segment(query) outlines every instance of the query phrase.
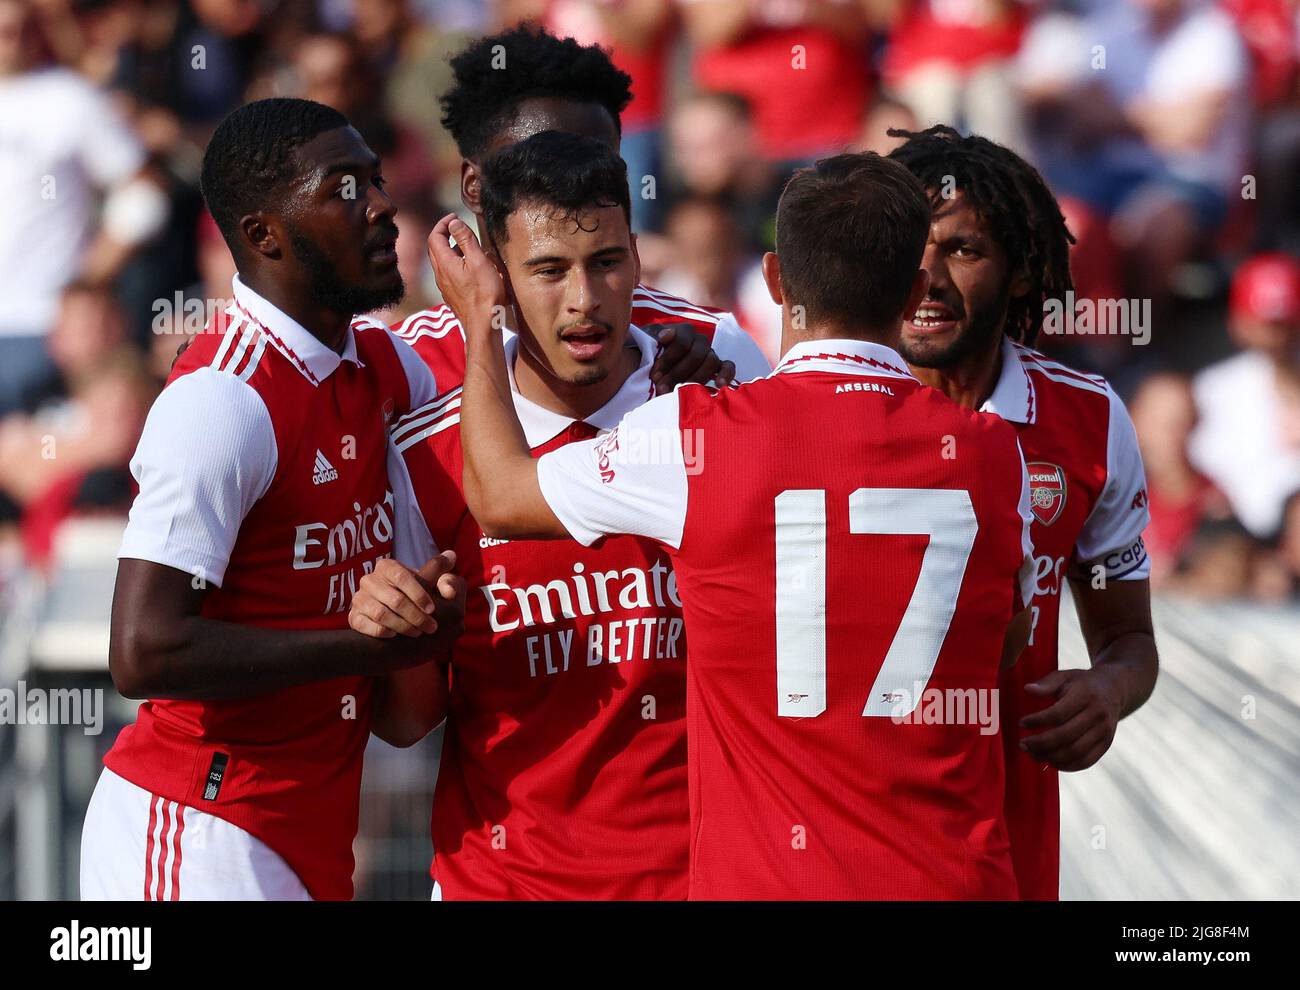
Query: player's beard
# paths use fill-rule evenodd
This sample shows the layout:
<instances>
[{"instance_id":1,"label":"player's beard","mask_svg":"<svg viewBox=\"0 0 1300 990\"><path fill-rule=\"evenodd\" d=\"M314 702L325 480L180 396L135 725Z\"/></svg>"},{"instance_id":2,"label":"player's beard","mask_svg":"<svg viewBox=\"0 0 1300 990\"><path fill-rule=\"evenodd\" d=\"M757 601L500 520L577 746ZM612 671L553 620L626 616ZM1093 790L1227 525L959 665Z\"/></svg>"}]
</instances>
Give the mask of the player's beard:
<instances>
[{"instance_id":1,"label":"player's beard","mask_svg":"<svg viewBox=\"0 0 1300 990\"><path fill-rule=\"evenodd\" d=\"M997 296L1000 305L971 312L966 327L945 347L933 347L928 339L923 338L917 343L909 342L905 335L900 341L899 352L908 363L916 367L944 370L959 366L975 355L984 353L998 341L1005 323L1009 299L1007 292L1010 280Z\"/></svg>"},{"instance_id":2,"label":"player's beard","mask_svg":"<svg viewBox=\"0 0 1300 990\"><path fill-rule=\"evenodd\" d=\"M366 313L396 304L405 296L405 285L400 273L395 271L396 283L376 288L345 284L338 275L336 267L329 257L309 239L291 231L290 242L295 257L304 267L308 274L311 294L316 301L331 311L352 315Z\"/></svg>"}]
</instances>

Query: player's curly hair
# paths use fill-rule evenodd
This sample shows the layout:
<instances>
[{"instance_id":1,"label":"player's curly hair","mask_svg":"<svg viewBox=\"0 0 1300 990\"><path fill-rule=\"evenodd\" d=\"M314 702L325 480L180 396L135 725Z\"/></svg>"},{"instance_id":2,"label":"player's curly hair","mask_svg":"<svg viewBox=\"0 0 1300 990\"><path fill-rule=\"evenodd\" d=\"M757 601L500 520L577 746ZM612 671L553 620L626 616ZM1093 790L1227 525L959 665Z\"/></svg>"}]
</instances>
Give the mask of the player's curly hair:
<instances>
[{"instance_id":1,"label":"player's curly hair","mask_svg":"<svg viewBox=\"0 0 1300 990\"><path fill-rule=\"evenodd\" d=\"M251 102L230 113L217 128L207 146L202 163L200 187L211 214L236 259L242 256L238 227L240 218L254 212L277 208L289 184L303 166L295 158L294 151L321 133L350 125L346 117L337 110L309 100L274 98Z\"/></svg>"},{"instance_id":2,"label":"player's curly hair","mask_svg":"<svg viewBox=\"0 0 1300 990\"><path fill-rule=\"evenodd\" d=\"M484 163L481 201L485 224L489 234L497 244L506 243L508 217L524 202L537 202L550 207L557 219L577 219L592 207L620 207L630 225L630 198L625 164L618 154L601 142L588 137L556 131L544 131L502 150Z\"/></svg>"},{"instance_id":3,"label":"player's curly hair","mask_svg":"<svg viewBox=\"0 0 1300 990\"><path fill-rule=\"evenodd\" d=\"M1007 148L980 136L964 136L947 125L936 125L918 133L891 128L888 133L907 141L888 155L908 168L926 187L936 208L946 188L961 190L1007 255L1012 271L1022 271L1030 281L1030 290L1023 297L1010 300L1005 330L1012 339L1032 347L1041 327L1046 299L1063 299L1073 286L1069 265L1069 250L1074 241L1057 202L1041 175L1025 160Z\"/></svg>"},{"instance_id":4,"label":"player's curly hair","mask_svg":"<svg viewBox=\"0 0 1300 990\"><path fill-rule=\"evenodd\" d=\"M608 111L621 135L620 115L631 100L631 77L616 67L605 50L596 45L584 46L571 38L559 38L535 26L526 24L475 40L450 60L455 83L441 98L442 124L452 136L463 158L478 159L496 134L513 122L520 103L528 98L551 97L601 105Z\"/></svg>"}]
</instances>

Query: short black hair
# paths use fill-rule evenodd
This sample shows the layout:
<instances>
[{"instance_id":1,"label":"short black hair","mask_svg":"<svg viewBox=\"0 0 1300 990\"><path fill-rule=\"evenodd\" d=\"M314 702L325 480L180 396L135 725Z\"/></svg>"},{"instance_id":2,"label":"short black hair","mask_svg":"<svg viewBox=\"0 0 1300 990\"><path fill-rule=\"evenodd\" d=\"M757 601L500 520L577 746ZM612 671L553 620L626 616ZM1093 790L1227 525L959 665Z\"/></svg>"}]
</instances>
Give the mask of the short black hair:
<instances>
[{"instance_id":1,"label":"short black hair","mask_svg":"<svg viewBox=\"0 0 1300 990\"><path fill-rule=\"evenodd\" d=\"M777 207L776 250L780 263L782 292L792 306L802 306L808 323L830 321L844 326L883 329L892 327L909 314L903 313L923 256L931 218L931 206L922 185L903 167L872 152L840 154L796 171L787 184Z\"/></svg>"},{"instance_id":2,"label":"short black hair","mask_svg":"<svg viewBox=\"0 0 1300 990\"><path fill-rule=\"evenodd\" d=\"M891 129L889 135L907 139L888 156L901 163L925 184L936 207L947 189L961 191L1008 257L1010 269L1028 277L1031 287L1024 297L1010 299L1005 325L1007 336L1030 347L1034 344L1042 324L1046 299L1063 299L1073 286L1069 265L1069 250L1074 241L1055 198L1039 172L1012 150L980 136L964 136L947 125L937 125L920 132Z\"/></svg>"},{"instance_id":3,"label":"short black hair","mask_svg":"<svg viewBox=\"0 0 1300 990\"><path fill-rule=\"evenodd\" d=\"M244 215L278 206L288 184L297 174L301 164L295 160L295 150L322 133L350 125L346 117L333 108L305 99L274 98L252 102L233 111L218 126L207 146L202 163L200 186L210 212L236 259L241 256L238 222Z\"/></svg>"},{"instance_id":4,"label":"short black hair","mask_svg":"<svg viewBox=\"0 0 1300 990\"><path fill-rule=\"evenodd\" d=\"M487 233L499 244L507 240L507 219L522 203L532 201L553 207L561 218L575 218L588 209L620 206L630 226L630 202L626 166L622 159L602 142L588 137L555 131L544 131L500 151L483 165L481 204Z\"/></svg>"},{"instance_id":5,"label":"short black hair","mask_svg":"<svg viewBox=\"0 0 1300 990\"><path fill-rule=\"evenodd\" d=\"M535 26L526 24L475 40L450 60L455 83L441 98L443 127L452 135L463 158L478 159L494 137L514 121L519 105L528 98L551 97L603 106L612 117L616 130L621 134L620 115L632 99L631 77L614 65L608 53L596 45L584 46L572 38L560 38Z\"/></svg>"}]
</instances>

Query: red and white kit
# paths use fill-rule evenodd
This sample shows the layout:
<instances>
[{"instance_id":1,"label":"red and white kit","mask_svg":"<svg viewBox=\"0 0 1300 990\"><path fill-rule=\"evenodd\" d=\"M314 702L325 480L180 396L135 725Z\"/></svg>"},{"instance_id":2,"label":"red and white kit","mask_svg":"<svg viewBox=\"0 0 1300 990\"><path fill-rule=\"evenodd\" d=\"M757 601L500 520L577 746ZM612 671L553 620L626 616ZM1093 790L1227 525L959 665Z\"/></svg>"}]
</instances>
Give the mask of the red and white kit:
<instances>
[{"instance_id":1,"label":"red and white kit","mask_svg":"<svg viewBox=\"0 0 1300 990\"><path fill-rule=\"evenodd\" d=\"M383 327L355 321L341 356L235 278L233 307L183 353L152 409L130 468L139 486L119 556L152 561L192 574L208 587L201 611L206 618L276 629L347 629L347 610L359 580L392 551L393 517L386 462L389 423L434 395L433 377L412 351ZM113 745L83 829L82 895L91 899L286 897L280 864L266 868L262 845L286 865L313 899L349 899L362 760L370 722L370 678L348 676L237 700L147 700ZM226 870L203 859L243 864ZM209 815L234 828L203 822Z\"/></svg>"},{"instance_id":2,"label":"red and white kit","mask_svg":"<svg viewBox=\"0 0 1300 990\"><path fill-rule=\"evenodd\" d=\"M504 541L487 538L466 509L462 483L459 387L398 422L391 435L400 458L390 469L398 498L397 559L416 567L438 549L454 549L470 589L464 633L454 649L449 712L432 813L435 888L444 899L684 899L689 841L686 778L684 634L681 606L667 553L650 541L630 537L609 539L596 549L558 541ZM570 420L514 392L515 406L534 456L609 430L655 394L649 373L658 349L653 339L633 325L628 334L640 351L640 364L609 403L583 421ZM451 333L413 332L414 347L443 380L464 372L464 340L454 316L446 317ZM715 326L688 304L658 296L652 309L641 303L633 315L657 315L710 333ZM710 335L717 354L761 375L767 371L740 342L736 332ZM512 370L519 339L511 334L505 345Z\"/></svg>"},{"instance_id":3,"label":"red and white kit","mask_svg":"<svg viewBox=\"0 0 1300 990\"><path fill-rule=\"evenodd\" d=\"M1023 687L1057 669L1060 596L1062 582L1072 570L1086 564L1083 580L1093 580L1092 566L1101 566L1106 580L1144 580L1151 570L1141 535L1149 520L1144 470L1133 425L1123 404L1104 379L1072 370L1008 339L1004 341L1000 377L983 409L1015 425L1029 470L1033 513L1032 539L1035 550L1032 607L1032 639L1016 665L1002 676L1002 724L1007 763L1006 815L1020 895L1024 899L1055 900L1059 889L1059 799L1057 771L1020 750L1020 718L1049 706L1054 699L1030 698Z\"/></svg>"},{"instance_id":4,"label":"red and white kit","mask_svg":"<svg viewBox=\"0 0 1300 990\"><path fill-rule=\"evenodd\" d=\"M964 410L918 382L889 347L836 339L796 345L768 378L723 391L690 385L639 407L601 440L569 444L540 458L541 492L575 539L587 545L614 534L638 534L668 547L675 569L692 649L687 675L692 898L1010 898L1017 895L1002 814L1002 746L989 722L1006 627L1028 588L1029 485L1014 430L996 417Z\"/></svg>"},{"instance_id":5,"label":"red and white kit","mask_svg":"<svg viewBox=\"0 0 1300 990\"><path fill-rule=\"evenodd\" d=\"M767 375L772 369L756 343L739 325L731 313L690 303L680 297L639 284L635 288L630 322L655 338L659 329L671 324L686 324L710 341L716 354L736 364L736 381L746 381ZM464 331L451 308L444 304L436 308L418 312L392 327L393 331L412 346L428 363L443 393L463 384L466 358ZM514 334L507 330L507 339Z\"/></svg>"}]
</instances>

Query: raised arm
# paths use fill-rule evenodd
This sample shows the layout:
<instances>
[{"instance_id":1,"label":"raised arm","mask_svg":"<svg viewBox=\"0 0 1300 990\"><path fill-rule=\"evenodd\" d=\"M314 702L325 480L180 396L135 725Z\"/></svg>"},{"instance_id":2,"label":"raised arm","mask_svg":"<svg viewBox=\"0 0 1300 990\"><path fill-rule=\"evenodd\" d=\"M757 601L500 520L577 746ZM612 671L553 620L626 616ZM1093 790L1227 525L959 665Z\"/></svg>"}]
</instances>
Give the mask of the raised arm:
<instances>
[{"instance_id":1,"label":"raised arm","mask_svg":"<svg viewBox=\"0 0 1300 990\"><path fill-rule=\"evenodd\" d=\"M428 240L429 255L441 293L460 321L466 335L467 355L461 410L461 432L465 455L464 486L467 505L487 536L506 539L568 538L568 533L543 498L537 479L537 470L516 413L511 393L501 330L508 300L506 283L468 226L451 214L438 222Z\"/></svg>"}]
</instances>

